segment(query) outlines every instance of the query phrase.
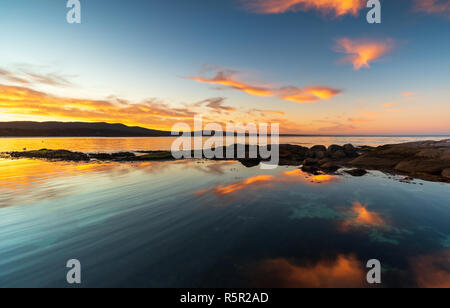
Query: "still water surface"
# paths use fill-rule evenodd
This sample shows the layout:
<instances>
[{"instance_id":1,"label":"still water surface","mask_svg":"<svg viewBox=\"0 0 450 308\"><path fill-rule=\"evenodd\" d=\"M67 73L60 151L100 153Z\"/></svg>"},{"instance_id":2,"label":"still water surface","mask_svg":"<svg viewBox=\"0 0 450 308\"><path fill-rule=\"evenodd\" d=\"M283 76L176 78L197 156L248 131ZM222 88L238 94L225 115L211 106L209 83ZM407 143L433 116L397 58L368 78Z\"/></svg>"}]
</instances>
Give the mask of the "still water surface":
<instances>
[{"instance_id":1,"label":"still water surface","mask_svg":"<svg viewBox=\"0 0 450 308\"><path fill-rule=\"evenodd\" d=\"M383 267L383 287L450 286L450 184L418 181L414 184L403 183L378 171L361 178L329 175L310 176L293 167L281 167L270 171L245 167L236 162L220 162L196 160L168 162L128 163L76 163L1 159L0 164L0 287L66 287L66 260L77 258L82 263L82 287L93 287L365 287L366 263L369 259L379 259Z\"/></svg>"}]
</instances>

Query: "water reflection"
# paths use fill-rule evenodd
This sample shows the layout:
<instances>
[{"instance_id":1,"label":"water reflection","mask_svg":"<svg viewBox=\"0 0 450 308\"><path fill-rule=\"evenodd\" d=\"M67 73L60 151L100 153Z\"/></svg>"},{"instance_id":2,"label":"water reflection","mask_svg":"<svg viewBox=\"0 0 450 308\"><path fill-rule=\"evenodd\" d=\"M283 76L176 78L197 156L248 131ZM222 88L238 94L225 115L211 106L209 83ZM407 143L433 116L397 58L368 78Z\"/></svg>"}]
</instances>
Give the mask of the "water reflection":
<instances>
[{"instance_id":1,"label":"water reflection","mask_svg":"<svg viewBox=\"0 0 450 308\"><path fill-rule=\"evenodd\" d=\"M379 214L374 211L367 210L367 205L363 205L357 201L353 203L353 206L349 215L351 216L342 223L342 230L347 231L352 228L367 227L386 227L387 225L385 221Z\"/></svg>"},{"instance_id":2,"label":"water reflection","mask_svg":"<svg viewBox=\"0 0 450 308\"><path fill-rule=\"evenodd\" d=\"M450 288L450 249L448 249L432 255L419 256L412 259L411 264L412 269L418 286L424 288Z\"/></svg>"},{"instance_id":3,"label":"water reflection","mask_svg":"<svg viewBox=\"0 0 450 308\"><path fill-rule=\"evenodd\" d=\"M450 207L447 185L426 182L417 186L393 181L377 173L362 178L328 175L310 176L299 169L282 167L271 171L244 167L239 162L190 160L184 161L134 163L72 163L31 160L0 160L0 286L65 286L65 262L71 258L80 258L85 272L84 287L249 287L253 286L294 287L356 287L365 286L365 263L372 258L381 259L383 267L383 286L447 286L449 281L448 254Z\"/></svg>"},{"instance_id":4,"label":"water reflection","mask_svg":"<svg viewBox=\"0 0 450 308\"><path fill-rule=\"evenodd\" d=\"M344 255L340 254L334 259L329 259L305 262L307 264L297 264L292 261L283 258L266 260L262 262L258 267L258 271L252 275L258 280L255 283L257 287L272 287L295 288L333 288L337 287L344 288L357 288L365 286L365 274L363 264L359 261L355 255Z\"/></svg>"},{"instance_id":5,"label":"water reflection","mask_svg":"<svg viewBox=\"0 0 450 308\"><path fill-rule=\"evenodd\" d=\"M269 189L276 184L289 184L302 183L310 185L328 185L339 180L336 176L324 174L314 175L309 174L299 169L292 170L283 172L273 175L264 174L250 177L228 185L219 185L213 188L200 190L195 193L198 195L202 195L211 192L218 196L223 196L238 192L239 191L247 189L260 189L262 188Z\"/></svg>"}]
</instances>

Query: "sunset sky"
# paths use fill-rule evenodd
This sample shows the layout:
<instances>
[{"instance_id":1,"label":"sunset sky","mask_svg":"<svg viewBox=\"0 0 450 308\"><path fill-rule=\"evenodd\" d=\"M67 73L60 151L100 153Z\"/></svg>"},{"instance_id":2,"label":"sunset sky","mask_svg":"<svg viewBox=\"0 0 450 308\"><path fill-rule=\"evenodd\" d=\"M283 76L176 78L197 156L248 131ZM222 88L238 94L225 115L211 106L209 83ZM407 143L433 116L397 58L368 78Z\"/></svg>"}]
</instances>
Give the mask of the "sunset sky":
<instances>
[{"instance_id":1,"label":"sunset sky","mask_svg":"<svg viewBox=\"0 0 450 308\"><path fill-rule=\"evenodd\" d=\"M82 24L66 23L66 0L2 0L0 9L0 121L32 120L37 121L101 121L168 130L177 122L191 123L195 114L202 114L205 120L221 123L279 122L283 133L320 134L450 134L450 0L382 0L382 24L368 24L366 20L366 0L136 0L130 2L115 0L82 0Z\"/></svg>"}]
</instances>

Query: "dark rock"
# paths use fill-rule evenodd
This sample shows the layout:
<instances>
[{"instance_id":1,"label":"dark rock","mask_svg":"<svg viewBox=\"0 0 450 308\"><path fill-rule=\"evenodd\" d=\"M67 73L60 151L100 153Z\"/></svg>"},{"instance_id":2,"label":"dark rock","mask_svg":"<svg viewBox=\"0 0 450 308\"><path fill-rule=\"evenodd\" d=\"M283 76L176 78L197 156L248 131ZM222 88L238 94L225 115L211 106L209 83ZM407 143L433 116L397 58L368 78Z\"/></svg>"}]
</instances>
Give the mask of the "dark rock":
<instances>
[{"instance_id":1,"label":"dark rock","mask_svg":"<svg viewBox=\"0 0 450 308\"><path fill-rule=\"evenodd\" d=\"M105 153L101 153L89 154L89 157L93 159L102 160L127 160L136 156L134 153L128 152L119 152L117 153L110 153L112 154Z\"/></svg>"},{"instance_id":2,"label":"dark rock","mask_svg":"<svg viewBox=\"0 0 450 308\"><path fill-rule=\"evenodd\" d=\"M315 166L302 166L301 170L305 172L310 173L315 175L319 174L319 168L318 168Z\"/></svg>"},{"instance_id":3,"label":"dark rock","mask_svg":"<svg viewBox=\"0 0 450 308\"><path fill-rule=\"evenodd\" d=\"M54 160L75 161L89 161L90 159L87 154L82 153L78 152L73 152L65 150L54 150L43 149L35 151L14 152L10 153L10 156L16 158L32 158L49 159Z\"/></svg>"},{"instance_id":4,"label":"dark rock","mask_svg":"<svg viewBox=\"0 0 450 308\"><path fill-rule=\"evenodd\" d=\"M248 168L254 167L259 165L261 161L259 158L255 158L257 159L240 159L239 162L243 165Z\"/></svg>"},{"instance_id":5,"label":"dark rock","mask_svg":"<svg viewBox=\"0 0 450 308\"><path fill-rule=\"evenodd\" d=\"M347 158L347 155L345 154L343 150L339 150L330 154L330 157L334 159L342 159Z\"/></svg>"},{"instance_id":6,"label":"dark rock","mask_svg":"<svg viewBox=\"0 0 450 308\"><path fill-rule=\"evenodd\" d=\"M327 150L328 153L333 153L338 151L342 151L345 149L341 146L337 145L330 145Z\"/></svg>"},{"instance_id":7,"label":"dark rock","mask_svg":"<svg viewBox=\"0 0 450 308\"><path fill-rule=\"evenodd\" d=\"M355 148L352 144L347 144L343 146L343 150L347 157L356 157L358 156L357 152Z\"/></svg>"},{"instance_id":8,"label":"dark rock","mask_svg":"<svg viewBox=\"0 0 450 308\"><path fill-rule=\"evenodd\" d=\"M450 179L450 168L447 168L443 170L441 176L442 174L442 177L449 179Z\"/></svg>"},{"instance_id":9,"label":"dark rock","mask_svg":"<svg viewBox=\"0 0 450 308\"><path fill-rule=\"evenodd\" d=\"M337 171L340 167L336 165L332 162L327 162L325 163L320 165L320 170L322 170L328 172L333 172Z\"/></svg>"},{"instance_id":10,"label":"dark rock","mask_svg":"<svg viewBox=\"0 0 450 308\"><path fill-rule=\"evenodd\" d=\"M319 160L317 159L310 158L306 158L303 162L303 165L306 166L314 166L318 164Z\"/></svg>"},{"instance_id":11,"label":"dark rock","mask_svg":"<svg viewBox=\"0 0 450 308\"><path fill-rule=\"evenodd\" d=\"M326 152L327 150L325 146L321 145L316 145L310 148L310 150L314 152Z\"/></svg>"},{"instance_id":12,"label":"dark rock","mask_svg":"<svg viewBox=\"0 0 450 308\"><path fill-rule=\"evenodd\" d=\"M315 158L320 159L322 159L326 157L326 152L322 151L319 151L315 152Z\"/></svg>"},{"instance_id":13,"label":"dark rock","mask_svg":"<svg viewBox=\"0 0 450 308\"><path fill-rule=\"evenodd\" d=\"M322 165L326 163L330 162L332 161L328 158L324 158L318 161L318 165Z\"/></svg>"},{"instance_id":14,"label":"dark rock","mask_svg":"<svg viewBox=\"0 0 450 308\"><path fill-rule=\"evenodd\" d=\"M447 178L443 176L443 171L450 167L450 143L448 139L441 141L428 141L399 144L381 146L367 152L350 162L349 165L364 168L371 168L379 170L388 171L406 174L426 180L435 180L439 181Z\"/></svg>"},{"instance_id":15,"label":"dark rock","mask_svg":"<svg viewBox=\"0 0 450 308\"><path fill-rule=\"evenodd\" d=\"M345 170L344 172L356 177L358 177L363 176L367 174L367 171L366 170L357 168L358 169Z\"/></svg>"}]
</instances>

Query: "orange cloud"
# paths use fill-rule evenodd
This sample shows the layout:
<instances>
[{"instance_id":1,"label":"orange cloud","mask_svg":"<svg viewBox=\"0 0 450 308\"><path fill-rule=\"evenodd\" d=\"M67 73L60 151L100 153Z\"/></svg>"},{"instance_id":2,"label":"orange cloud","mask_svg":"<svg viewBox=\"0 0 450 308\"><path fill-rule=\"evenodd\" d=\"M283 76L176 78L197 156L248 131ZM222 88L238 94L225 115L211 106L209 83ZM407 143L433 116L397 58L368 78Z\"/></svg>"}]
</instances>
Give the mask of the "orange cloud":
<instances>
[{"instance_id":1,"label":"orange cloud","mask_svg":"<svg viewBox=\"0 0 450 308\"><path fill-rule=\"evenodd\" d=\"M372 119L366 118L349 118L348 121L352 123L364 123L372 121Z\"/></svg>"},{"instance_id":2,"label":"orange cloud","mask_svg":"<svg viewBox=\"0 0 450 308\"><path fill-rule=\"evenodd\" d=\"M419 12L424 12L430 14L437 14L446 16L450 18L450 2L447 0L415 0L415 5L414 9Z\"/></svg>"},{"instance_id":3,"label":"orange cloud","mask_svg":"<svg viewBox=\"0 0 450 308\"><path fill-rule=\"evenodd\" d=\"M278 97L284 100L290 101L302 104L305 103L314 103L321 100L327 100L341 93L343 91L323 86L312 86L304 88L300 88L292 86L288 86L277 88L269 85L257 86L246 83L238 80L236 77L237 72L232 70L223 70L218 72L217 72L215 76L211 78L197 77L188 77L188 79L203 83L225 86L231 88L242 91L250 95L264 97Z\"/></svg>"},{"instance_id":4,"label":"orange cloud","mask_svg":"<svg viewBox=\"0 0 450 308\"><path fill-rule=\"evenodd\" d=\"M388 107L386 108L392 107L394 107L400 104L398 103L387 103L380 105L383 107Z\"/></svg>"},{"instance_id":5,"label":"orange cloud","mask_svg":"<svg viewBox=\"0 0 450 308\"><path fill-rule=\"evenodd\" d=\"M181 120L186 121L192 120L196 113L186 108L171 108L165 104L152 99L141 103L135 104L122 100L100 100L78 99L58 97L45 93L22 87L0 85L0 112L4 114L41 116L56 119L75 119L85 121L91 121L118 122L129 125L140 125L160 129L170 129L173 124Z\"/></svg>"},{"instance_id":6,"label":"orange cloud","mask_svg":"<svg viewBox=\"0 0 450 308\"><path fill-rule=\"evenodd\" d=\"M266 14L277 14L284 13L288 11L299 11L316 10L326 14L337 16L342 16L348 14L356 16L361 9L365 6L366 0L243 0L246 9L252 12Z\"/></svg>"},{"instance_id":7,"label":"orange cloud","mask_svg":"<svg viewBox=\"0 0 450 308\"><path fill-rule=\"evenodd\" d=\"M365 274L362 263L353 255L338 255L335 260L322 260L314 264L297 265L289 260L282 258L265 260L259 265L256 273L252 275L256 282L256 286L261 287L301 288L360 288L365 286Z\"/></svg>"},{"instance_id":8,"label":"orange cloud","mask_svg":"<svg viewBox=\"0 0 450 308\"><path fill-rule=\"evenodd\" d=\"M384 40L380 40L358 39L354 40L347 38L342 38L337 40L337 44L335 50L338 52L349 54L350 55L340 60L343 63L352 63L355 70L358 70L364 67L370 68L370 63L376 60L389 52L393 49L394 45L393 40L389 39Z\"/></svg>"},{"instance_id":9,"label":"orange cloud","mask_svg":"<svg viewBox=\"0 0 450 308\"><path fill-rule=\"evenodd\" d=\"M404 92L403 91L402 96L407 97L414 96L418 93L414 92Z\"/></svg>"}]
</instances>

